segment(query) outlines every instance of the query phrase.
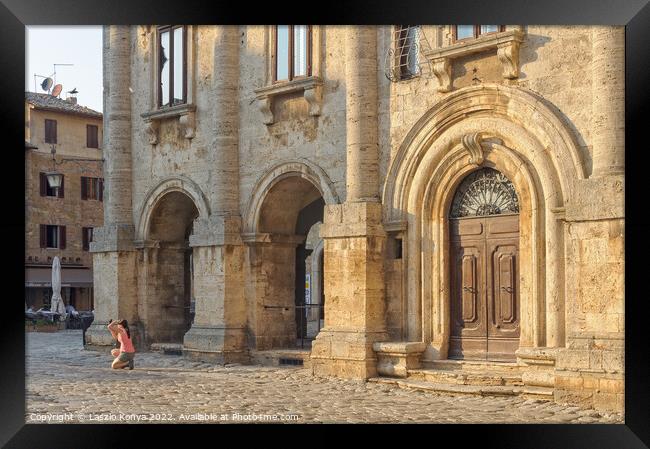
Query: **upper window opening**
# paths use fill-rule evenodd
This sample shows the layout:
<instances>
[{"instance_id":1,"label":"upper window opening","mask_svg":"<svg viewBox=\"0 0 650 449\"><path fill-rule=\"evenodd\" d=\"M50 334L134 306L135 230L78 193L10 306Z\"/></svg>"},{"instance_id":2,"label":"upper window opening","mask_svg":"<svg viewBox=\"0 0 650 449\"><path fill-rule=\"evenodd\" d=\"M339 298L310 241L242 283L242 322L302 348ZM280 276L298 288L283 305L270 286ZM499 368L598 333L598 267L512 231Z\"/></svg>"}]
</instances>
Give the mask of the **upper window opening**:
<instances>
[{"instance_id":1,"label":"upper window opening","mask_svg":"<svg viewBox=\"0 0 650 449\"><path fill-rule=\"evenodd\" d=\"M158 67L160 80L158 106L161 107L172 106L185 103L187 95L186 68L186 27L181 25L171 25L158 27L158 46L159 62Z\"/></svg>"},{"instance_id":2,"label":"upper window opening","mask_svg":"<svg viewBox=\"0 0 650 449\"><path fill-rule=\"evenodd\" d=\"M50 143L57 144L57 120L45 119L45 142Z\"/></svg>"},{"instance_id":3,"label":"upper window opening","mask_svg":"<svg viewBox=\"0 0 650 449\"><path fill-rule=\"evenodd\" d=\"M87 147L90 148L97 148L99 147L98 142L98 126L96 125L87 125Z\"/></svg>"},{"instance_id":4,"label":"upper window opening","mask_svg":"<svg viewBox=\"0 0 650 449\"><path fill-rule=\"evenodd\" d=\"M505 25L453 25L454 41L476 38L481 35L503 31L505 30Z\"/></svg>"},{"instance_id":5,"label":"upper window opening","mask_svg":"<svg viewBox=\"0 0 650 449\"><path fill-rule=\"evenodd\" d=\"M416 25L399 25L396 30L396 53L399 60L399 79L408 79L419 75L419 43L420 27Z\"/></svg>"},{"instance_id":6,"label":"upper window opening","mask_svg":"<svg viewBox=\"0 0 650 449\"><path fill-rule=\"evenodd\" d=\"M273 81L288 81L297 78L311 76L311 26L307 25L278 25L275 27L274 40L274 49L273 58L274 62Z\"/></svg>"}]
</instances>

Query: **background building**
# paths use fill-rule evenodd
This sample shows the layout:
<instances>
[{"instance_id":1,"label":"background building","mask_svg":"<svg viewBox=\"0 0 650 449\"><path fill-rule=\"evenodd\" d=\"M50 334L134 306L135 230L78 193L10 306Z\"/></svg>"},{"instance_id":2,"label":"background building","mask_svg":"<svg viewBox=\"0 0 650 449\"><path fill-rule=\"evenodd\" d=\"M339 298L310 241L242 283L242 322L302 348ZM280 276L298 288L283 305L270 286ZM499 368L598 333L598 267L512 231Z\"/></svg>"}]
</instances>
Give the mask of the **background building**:
<instances>
[{"instance_id":1,"label":"background building","mask_svg":"<svg viewBox=\"0 0 650 449\"><path fill-rule=\"evenodd\" d=\"M66 100L47 94L25 92L25 131L26 135L25 162L25 269L25 303L35 311L42 307L49 308L51 295L51 274L52 260L56 255L60 258L62 270L62 296L66 305L71 304L78 310L93 310L93 295L92 259L89 249L93 229L103 224L102 134L102 114L76 103L76 98L71 97ZM62 185L58 188L50 188L45 174L54 170L64 175ZM52 149L56 151L54 163Z\"/></svg>"},{"instance_id":2,"label":"background building","mask_svg":"<svg viewBox=\"0 0 650 449\"><path fill-rule=\"evenodd\" d=\"M187 356L224 362L257 360L272 351L295 348L297 335L318 332L307 354L314 374L361 378L395 376L479 388L487 384L501 392L619 410L623 409L624 337L624 27L484 25L370 26L171 26L104 27L105 176L107 188L103 223L92 245L96 294L96 319L88 333L91 346L111 345L105 326L109 319L128 318L139 348L163 342L180 345ZM302 318L307 271L324 294L310 294L310 301L325 305L323 327L315 326L317 314ZM196 300L194 322L189 318L192 297Z\"/></svg>"}]
</instances>

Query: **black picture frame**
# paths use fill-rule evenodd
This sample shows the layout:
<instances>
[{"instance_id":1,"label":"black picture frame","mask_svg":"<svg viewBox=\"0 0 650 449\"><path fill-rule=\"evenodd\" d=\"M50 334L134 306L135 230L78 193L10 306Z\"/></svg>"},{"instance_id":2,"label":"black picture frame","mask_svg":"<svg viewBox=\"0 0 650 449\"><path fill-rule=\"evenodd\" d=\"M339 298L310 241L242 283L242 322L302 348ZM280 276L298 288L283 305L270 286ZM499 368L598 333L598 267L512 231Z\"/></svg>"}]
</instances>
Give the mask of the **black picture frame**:
<instances>
[{"instance_id":1,"label":"black picture frame","mask_svg":"<svg viewBox=\"0 0 650 449\"><path fill-rule=\"evenodd\" d=\"M645 320L640 305L647 302L641 282L648 276L644 259L647 237L644 232L650 225L643 206L648 153L647 132L650 107L650 0L609 1L605 0L484 1L460 0L433 1L421 0L384 0L347 2L343 4L321 3L317 16L301 2L284 2L281 9L274 2L252 6L244 2L185 0L179 3L170 0L114 1L85 0L54 0L47 3L35 0L3 0L0 4L0 121L6 158L4 182L18 185L24 181L19 149L23 145L25 41L25 25L75 25L169 23L201 24L246 23L252 24L291 23L354 24L441 23L604 24L626 25L626 261L625 265L626 321L625 425L543 425L419 426L418 442L412 432L417 429L390 428L382 440L383 444L420 444L512 448L641 448L650 446L650 363ZM4 339L0 433L0 444L7 448L85 448L134 447L134 437L161 438L169 443L180 437L185 445L204 445L200 441L219 442L225 429L245 432L249 430L235 426L221 426L217 433L212 425L86 425L25 424L25 366L24 333L18 296L24 293L24 242L16 236L24 235L24 197L18 188L8 188L2 202L4 219L0 225L5 236L3 284L5 317L10 317L2 324ZM282 444L288 436L281 428L274 441ZM256 430L278 430L277 425L256 426ZM244 433L237 438L252 444L253 440ZM311 432L302 442L306 444L314 438ZM378 426L372 426L372 433L379 432ZM150 447L150 443L142 442L140 447Z\"/></svg>"}]
</instances>

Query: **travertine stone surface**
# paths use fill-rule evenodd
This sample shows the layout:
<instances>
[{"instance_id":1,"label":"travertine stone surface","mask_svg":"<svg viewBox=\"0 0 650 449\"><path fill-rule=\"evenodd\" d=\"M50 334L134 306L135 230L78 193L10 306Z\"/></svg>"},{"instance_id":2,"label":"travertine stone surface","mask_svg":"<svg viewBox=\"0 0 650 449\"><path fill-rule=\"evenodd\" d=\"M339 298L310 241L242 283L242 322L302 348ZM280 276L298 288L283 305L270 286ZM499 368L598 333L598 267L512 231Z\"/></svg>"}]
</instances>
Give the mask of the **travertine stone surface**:
<instances>
[{"instance_id":1,"label":"travertine stone surface","mask_svg":"<svg viewBox=\"0 0 650 449\"><path fill-rule=\"evenodd\" d=\"M520 205L519 257L522 378L527 385L555 389L556 400L622 411L624 301L623 57L623 27L511 25L505 34L520 30L522 42L514 52L495 47L454 57L445 93L438 90L437 70L423 58L421 75L392 83L382 74L395 28L388 26L314 26L313 76L319 79L319 101L294 85L260 110L257 91L273 91L271 26L188 26L188 104L168 116L155 109L157 27L106 28L106 146L113 158L107 188L112 201L94 247L99 265L96 290L103 291L100 321L131 300L143 327L155 326L152 297L171 299L151 286L165 284L145 254L166 238L151 238L151 227L164 200L179 206L166 212L168 223L178 222L174 243L193 253L193 276L183 282L183 296L191 290L197 308L194 324L184 337L187 355L218 360L245 359L246 351L295 347L296 251L307 237L296 230L303 210L321 198L326 205L321 233L324 257L325 325L313 343L311 370L318 375L368 378L378 373L374 343L392 341L424 343L421 363L448 358L450 308L448 214L450 201L463 178L483 166L501 171L516 187ZM439 50L452 44L452 29L449 25L421 26L427 45ZM179 259L164 270L187 273ZM135 290L116 299L111 283L118 279L118 291ZM154 144L149 124L158 113ZM180 277L173 277L175 294L181 294ZM129 284L137 271L139 284Z\"/></svg>"}]
</instances>

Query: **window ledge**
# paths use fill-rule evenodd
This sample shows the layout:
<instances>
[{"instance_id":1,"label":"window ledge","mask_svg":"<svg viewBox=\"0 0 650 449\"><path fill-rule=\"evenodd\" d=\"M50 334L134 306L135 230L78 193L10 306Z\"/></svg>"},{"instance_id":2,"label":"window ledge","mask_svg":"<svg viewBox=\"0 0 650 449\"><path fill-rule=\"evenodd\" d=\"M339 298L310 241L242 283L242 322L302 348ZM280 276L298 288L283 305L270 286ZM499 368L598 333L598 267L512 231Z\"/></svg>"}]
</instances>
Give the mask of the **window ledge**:
<instances>
[{"instance_id":1,"label":"window ledge","mask_svg":"<svg viewBox=\"0 0 650 449\"><path fill-rule=\"evenodd\" d=\"M272 109L272 104L275 97L291 93L303 91L303 95L309 105L309 115L318 117L321 113L322 99L322 80L316 76L312 76L304 78L272 84L255 90L256 98L258 101L259 108L263 115L263 122L267 125L274 124L274 115Z\"/></svg>"},{"instance_id":2,"label":"window ledge","mask_svg":"<svg viewBox=\"0 0 650 449\"><path fill-rule=\"evenodd\" d=\"M153 111L142 113L141 116L147 124L146 130L149 137L149 143L154 145L158 144L160 121L172 118L179 118L179 123L184 129L184 137L191 140L195 135L195 121L196 105L192 104L181 104L173 106L161 108Z\"/></svg>"},{"instance_id":3,"label":"window ledge","mask_svg":"<svg viewBox=\"0 0 650 449\"><path fill-rule=\"evenodd\" d=\"M423 53L432 63L434 72L439 82L438 92L449 92L452 88L451 60L472 54L496 49L498 58L502 65L504 79L516 79L519 75L519 48L524 38L524 32L518 29L483 35L477 38L461 41L445 47L437 48Z\"/></svg>"}]
</instances>

